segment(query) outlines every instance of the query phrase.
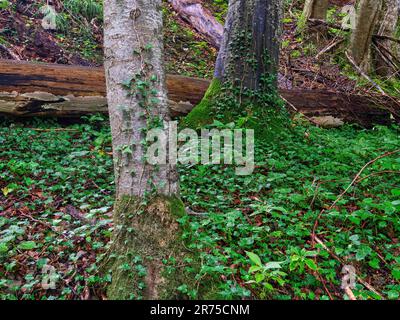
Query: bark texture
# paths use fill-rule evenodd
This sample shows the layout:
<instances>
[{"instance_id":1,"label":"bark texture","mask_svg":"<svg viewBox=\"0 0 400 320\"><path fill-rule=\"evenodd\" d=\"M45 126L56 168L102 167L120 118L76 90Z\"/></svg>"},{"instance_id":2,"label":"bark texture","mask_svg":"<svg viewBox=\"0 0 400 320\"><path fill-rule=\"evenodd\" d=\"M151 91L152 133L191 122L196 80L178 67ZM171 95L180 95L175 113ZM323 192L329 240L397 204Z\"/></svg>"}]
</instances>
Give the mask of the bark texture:
<instances>
[{"instance_id":1,"label":"bark texture","mask_svg":"<svg viewBox=\"0 0 400 320\"><path fill-rule=\"evenodd\" d=\"M377 55L376 67L376 71L379 75L386 76L391 75L397 71L398 67L400 67L400 49L399 44L392 41L384 39L377 44L377 49L381 53ZM381 36L395 37L396 28L398 23L399 18L400 2L399 0L384 0L383 9L379 21L379 29L377 34Z\"/></svg>"},{"instance_id":2,"label":"bark texture","mask_svg":"<svg viewBox=\"0 0 400 320\"><path fill-rule=\"evenodd\" d=\"M309 117L330 116L341 119L345 122L350 123L356 123L366 127L370 127L376 124L390 124L390 112L387 110L394 110L398 109L393 100L380 101L378 102L366 96L338 94L326 91L294 90L280 90L281 96L295 107L298 111ZM29 94L7 93L0 93L0 114L21 117L36 117L41 116L45 117L54 116L65 118L78 117L98 113L108 113L107 102L104 97L74 97L70 96L62 97L46 93L36 93ZM194 109L194 104L188 103L177 103L173 101L169 101L169 106L172 117L180 117L188 115ZM192 89L200 96L204 95L210 83L206 79L199 82L193 83ZM197 83L202 84L197 87Z\"/></svg>"},{"instance_id":3,"label":"bark texture","mask_svg":"<svg viewBox=\"0 0 400 320\"><path fill-rule=\"evenodd\" d=\"M310 19L314 19L325 20L326 18L327 12L329 5L329 0L306 0L303 12L303 19L307 20Z\"/></svg>"},{"instance_id":4,"label":"bark texture","mask_svg":"<svg viewBox=\"0 0 400 320\"><path fill-rule=\"evenodd\" d=\"M59 97L60 98L70 96L77 98L88 97L106 97L106 90L104 68L84 67L67 65L51 64L5 60L0 60L0 92L24 94L31 94L35 92L45 92ZM169 99L178 103L187 101L193 104L199 103L203 96L200 90L210 84L207 80L176 75L167 75L166 82Z\"/></svg>"},{"instance_id":5,"label":"bark texture","mask_svg":"<svg viewBox=\"0 0 400 320\"><path fill-rule=\"evenodd\" d=\"M382 5L382 0L360 0L357 11L356 22L356 26L351 35L350 50L352 56L357 65L366 73L370 73L372 66L372 56L371 52L372 44L372 37L374 33Z\"/></svg>"},{"instance_id":6,"label":"bark texture","mask_svg":"<svg viewBox=\"0 0 400 320\"><path fill-rule=\"evenodd\" d=\"M161 8L161 0L146 1L142 0L111 0L105 7L105 37L104 41L105 51L105 64L108 102L114 149L114 158L119 162L115 167L117 196L127 195L142 196L147 190L143 182L147 182L151 178L152 168L145 165L142 159L144 155L144 148L140 143L145 137L142 132L147 128L147 117L159 117L164 121L170 121L167 105L167 95L163 65L162 15ZM157 92L155 96L158 102L146 117L142 116L143 110L137 95L129 95L126 87L122 85L147 68L151 69L147 74L142 73L142 81L146 81L148 77L156 77L152 88ZM158 191L163 194L169 195L177 193L177 180L174 167L163 166L156 175L154 183L166 185ZM133 154L122 153L121 148L130 147Z\"/></svg>"},{"instance_id":7,"label":"bark texture","mask_svg":"<svg viewBox=\"0 0 400 320\"><path fill-rule=\"evenodd\" d=\"M217 49L219 48L222 41L223 33L223 27L216 19L209 10L205 9L202 5L202 0L169 0L174 10L178 13L181 18L192 26L199 34L203 35L212 46Z\"/></svg>"},{"instance_id":8,"label":"bark texture","mask_svg":"<svg viewBox=\"0 0 400 320\"><path fill-rule=\"evenodd\" d=\"M222 82L236 82L240 81L239 85L247 89L256 90L260 89L262 76L268 74L275 74L279 58L279 48L280 24L282 5L281 1L265 0L230 0L229 5L229 9L224 30L224 36L217 60L215 71L215 78Z\"/></svg>"},{"instance_id":9,"label":"bark texture","mask_svg":"<svg viewBox=\"0 0 400 320\"><path fill-rule=\"evenodd\" d=\"M171 266L163 262L173 258L181 264L183 258L188 256L181 241L180 228L175 219L185 214L183 203L177 198L178 188L177 172L174 164L168 163L157 166L146 164L145 155L146 151L145 134L151 124L158 123L157 127L168 138L168 123L170 119L167 101L167 94L163 64L162 15L162 0L109 0L104 7L104 29L105 65L109 111L113 144L116 192L116 201L114 211L114 231L111 253L105 267L111 271L112 281L108 291L109 299L177 299L177 287L185 283L183 278L184 272L183 267Z\"/></svg>"}]
</instances>

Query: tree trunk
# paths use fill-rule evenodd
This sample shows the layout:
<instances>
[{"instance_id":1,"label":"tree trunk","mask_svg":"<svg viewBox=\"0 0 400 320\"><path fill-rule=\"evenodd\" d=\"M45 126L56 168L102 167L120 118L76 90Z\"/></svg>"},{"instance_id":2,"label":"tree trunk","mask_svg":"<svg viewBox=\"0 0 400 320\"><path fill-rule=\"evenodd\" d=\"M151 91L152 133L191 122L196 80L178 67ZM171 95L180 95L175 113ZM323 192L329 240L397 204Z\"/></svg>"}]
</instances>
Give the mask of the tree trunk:
<instances>
[{"instance_id":1,"label":"tree trunk","mask_svg":"<svg viewBox=\"0 0 400 320\"><path fill-rule=\"evenodd\" d=\"M276 74L279 57L279 39L280 33L281 1L265 0L230 0L228 15L226 21L223 40L216 63L215 74L215 78L222 82L236 82L240 78L240 86L252 90L257 90L261 88L261 80L263 75L270 74Z\"/></svg>"},{"instance_id":2,"label":"tree trunk","mask_svg":"<svg viewBox=\"0 0 400 320\"><path fill-rule=\"evenodd\" d=\"M366 73L370 73L372 66L372 58L371 53L372 41L372 37L374 33L379 15L382 5L382 0L360 0L358 7L356 21L356 26L351 35L350 50L355 62Z\"/></svg>"},{"instance_id":3,"label":"tree trunk","mask_svg":"<svg viewBox=\"0 0 400 320\"><path fill-rule=\"evenodd\" d=\"M308 19L313 19L326 20L327 13L329 5L329 0L306 0L306 1L303 12L303 20L304 18L307 22Z\"/></svg>"},{"instance_id":4,"label":"tree trunk","mask_svg":"<svg viewBox=\"0 0 400 320\"><path fill-rule=\"evenodd\" d=\"M372 98L367 96L353 95L345 95L327 91L305 90L280 90L281 96L297 109L301 113L308 117L325 117L330 116L341 119L347 123L356 123L366 127L370 127L376 124L390 124L390 109L396 118L395 110L398 108L394 100L388 99L384 101L376 101ZM46 93L19 94L17 93L0 93L0 115L8 115L20 117L47 117L54 116L64 118L78 117L98 113L108 113L106 98L100 97L61 97ZM186 116L195 107L189 103L177 103L173 101L169 101L171 116L176 117ZM204 95L210 82L204 80L193 84L192 89L200 95ZM204 83L204 85L197 86L198 83Z\"/></svg>"},{"instance_id":5,"label":"tree trunk","mask_svg":"<svg viewBox=\"0 0 400 320\"><path fill-rule=\"evenodd\" d=\"M327 12L329 5L329 0L306 0L302 15L298 25L298 30L303 32L305 29L308 36L308 41L318 44L327 34L327 30L326 26L322 25L314 26L309 28L308 23L309 19L315 19L319 20L324 21L326 20Z\"/></svg>"},{"instance_id":6,"label":"tree trunk","mask_svg":"<svg viewBox=\"0 0 400 320\"><path fill-rule=\"evenodd\" d=\"M377 44L380 54L377 55L376 67L376 71L379 75L384 76L389 76L396 72L399 67L400 67L397 62L400 60L400 51L399 44L392 41L384 39ZM399 18L399 12L400 8L399 4L399 0L384 0L384 6L380 20L380 24L378 32L378 35L383 36L394 37L396 32L397 25Z\"/></svg>"},{"instance_id":7,"label":"tree trunk","mask_svg":"<svg viewBox=\"0 0 400 320\"><path fill-rule=\"evenodd\" d=\"M157 129L168 139L169 116L163 62L162 17L161 0L110 0L104 7L104 37L107 95L112 135L115 173L116 199L114 210L114 231L111 252L105 265L112 273L112 282L108 289L109 299L173 299L178 297L176 288L186 282L184 268L169 265L171 260L180 265L187 254L180 239L180 228L176 220L186 214L183 205L178 196L178 178L175 165L170 163L155 165L150 165L145 159L147 147L146 142L146 132L151 129ZM168 267L172 267L172 271L167 271Z\"/></svg>"},{"instance_id":8,"label":"tree trunk","mask_svg":"<svg viewBox=\"0 0 400 320\"><path fill-rule=\"evenodd\" d=\"M237 107L243 110L236 110L244 114L245 109L241 105L246 92L261 92L266 93L276 91L277 83L276 79L279 56L279 49L280 27L282 4L281 0L276 1L270 0L230 0L228 13L224 29L224 35L215 67L214 79L211 84L201 103L186 117L185 125L197 128L213 121L215 117L215 107L221 95L226 99L235 92L232 88L238 88L239 96L232 97L236 102ZM231 110L226 110L225 114L229 114L229 118L235 113ZM225 86L231 86L231 89L224 91ZM229 122L234 119L225 119Z\"/></svg>"}]
</instances>

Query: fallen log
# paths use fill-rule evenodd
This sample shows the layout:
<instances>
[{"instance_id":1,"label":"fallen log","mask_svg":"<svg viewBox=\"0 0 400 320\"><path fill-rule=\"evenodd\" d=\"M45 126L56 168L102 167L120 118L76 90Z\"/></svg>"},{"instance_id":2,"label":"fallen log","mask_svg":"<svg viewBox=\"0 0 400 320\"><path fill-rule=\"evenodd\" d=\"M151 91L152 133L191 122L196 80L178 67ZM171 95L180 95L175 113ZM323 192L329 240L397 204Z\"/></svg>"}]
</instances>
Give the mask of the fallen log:
<instances>
[{"instance_id":1,"label":"fallen log","mask_svg":"<svg viewBox=\"0 0 400 320\"><path fill-rule=\"evenodd\" d=\"M368 128L376 124L387 125L391 123L391 112L388 110L398 110L398 106L394 101L385 98L377 100L367 96L361 95L351 95L323 90L280 90L280 95L300 112L310 118L318 118L322 118L330 116L335 119L339 119L345 123L355 123Z\"/></svg>"},{"instance_id":2,"label":"fallen log","mask_svg":"<svg viewBox=\"0 0 400 320\"><path fill-rule=\"evenodd\" d=\"M107 114L107 108L104 72L103 68L91 68L83 67L0 60L0 114L24 117L41 116L76 117L98 112ZM388 110L395 109L394 102L390 99L378 102L366 96L358 95L349 95L318 90L280 90L281 95L300 112L310 117L318 117L331 116L350 123L357 123L368 128L375 124L389 124L391 114ZM167 82L172 116L179 116L188 114L196 104L200 102L209 85L209 80L192 78L174 75L167 75Z\"/></svg>"},{"instance_id":3,"label":"fallen log","mask_svg":"<svg viewBox=\"0 0 400 320\"><path fill-rule=\"evenodd\" d=\"M223 26L216 19L210 11L202 6L201 0L168 0L172 7L184 21L188 23L191 27L195 29L197 33L203 36L214 48L219 49L223 36Z\"/></svg>"},{"instance_id":4,"label":"fallen log","mask_svg":"<svg viewBox=\"0 0 400 320\"><path fill-rule=\"evenodd\" d=\"M5 92L10 93L15 91L20 94L38 92L44 92L59 96L73 96L77 97L96 96L100 96L104 97L106 94L104 68L99 68L39 63L17 61L5 60L0 60L0 92ZM169 93L169 98L174 101L188 101L193 104L197 104L203 97L204 93L207 89L209 84L207 80L186 77L175 75L167 75L167 85Z\"/></svg>"}]
</instances>

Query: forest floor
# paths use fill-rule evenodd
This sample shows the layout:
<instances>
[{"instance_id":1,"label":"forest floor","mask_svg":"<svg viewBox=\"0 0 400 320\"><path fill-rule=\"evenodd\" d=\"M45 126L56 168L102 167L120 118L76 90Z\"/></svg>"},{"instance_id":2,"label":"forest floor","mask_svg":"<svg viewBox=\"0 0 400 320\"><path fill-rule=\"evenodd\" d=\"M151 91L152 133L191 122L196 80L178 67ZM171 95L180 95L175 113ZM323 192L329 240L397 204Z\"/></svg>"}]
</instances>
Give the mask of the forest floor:
<instances>
[{"instance_id":1,"label":"forest floor","mask_svg":"<svg viewBox=\"0 0 400 320\"><path fill-rule=\"evenodd\" d=\"M338 299L349 298L341 288L343 265L355 266L360 279L352 293L359 299L400 299L400 176L399 127L378 127L368 130L348 125L335 129L316 128L303 119L294 119L292 127L273 143L257 141L255 174L245 177L236 176L231 166L180 166L182 196L185 204L195 211L208 213L206 217L189 216L191 233L186 235L189 247L201 252L202 268L198 278L211 277L219 298L230 299ZM111 217L114 193L110 135L108 121L101 116L95 115L76 123L34 119L24 121L1 119L0 127L0 299L105 299L103 287L111 279L98 276L99 260L107 248L113 228ZM101 23L96 6L87 11L89 23L79 23L80 16L75 13L74 1L56 1L57 6L70 5L64 21L67 32L46 32L40 29L38 9L40 1L26 0L23 6L14 6L10 11L0 10L0 43L9 48L22 59L93 66L101 64ZM370 86L357 77L341 55L327 54L317 61L314 56L338 36L336 32L318 47L307 45L306 39L295 31L295 17L286 17L281 64L282 86L348 92L371 90ZM216 51L165 7L166 21L166 59L168 72L201 77L211 77ZM224 1L210 1L206 2L217 16L223 17ZM383 87L395 95L398 83L394 79L383 82ZM54 289L43 290L43 281L48 281L49 266L55 267L49 271L56 285ZM183 285L179 289L191 297L196 296ZM9 58L7 53L0 50L0 57Z\"/></svg>"},{"instance_id":2,"label":"forest floor","mask_svg":"<svg viewBox=\"0 0 400 320\"><path fill-rule=\"evenodd\" d=\"M340 289L343 264L355 266L360 277L386 298L397 299L400 295L400 245L399 241L400 219L400 175L399 128L377 127L373 130L364 130L350 126L328 130L294 123L290 132L282 132L279 142L269 144L258 140L256 148L256 169L253 175L242 177L236 176L233 166L180 166L181 192L185 204L196 212L208 212L206 217L189 217L191 229L188 247L201 252L202 266L200 277L212 277L219 298L233 299L248 298L305 299L342 299L345 293ZM110 279L99 277L97 273L101 255L107 248L113 226L111 219L114 191L109 124L98 116L94 116L82 123L68 125L48 120L32 120L24 123L2 122L0 130L0 299L96 299L103 298L102 284ZM279 262L281 275L275 275L274 269L254 274L248 271L251 266L260 262ZM43 290L42 285L46 275L43 268L48 265L54 267L55 290ZM366 163L384 154L388 154L365 169L345 195L332 208L331 206ZM359 282L354 292L358 299L380 298ZM311 240L314 227L317 236L330 250ZM194 297L195 292L185 292Z\"/></svg>"}]
</instances>

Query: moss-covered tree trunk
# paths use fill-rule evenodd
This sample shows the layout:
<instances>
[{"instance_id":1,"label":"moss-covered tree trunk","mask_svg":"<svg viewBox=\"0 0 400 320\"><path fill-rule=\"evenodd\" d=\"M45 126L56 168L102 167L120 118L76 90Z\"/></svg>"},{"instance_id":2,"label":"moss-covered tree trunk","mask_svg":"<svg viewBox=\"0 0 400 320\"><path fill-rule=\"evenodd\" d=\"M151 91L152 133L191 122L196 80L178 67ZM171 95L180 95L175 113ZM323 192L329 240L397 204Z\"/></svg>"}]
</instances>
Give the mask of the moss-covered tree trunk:
<instances>
[{"instance_id":1,"label":"moss-covered tree trunk","mask_svg":"<svg viewBox=\"0 0 400 320\"><path fill-rule=\"evenodd\" d=\"M149 129L158 128L168 137L168 126L169 116L163 64L162 13L161 0L108 0L104 6L104 29L105 65L107 85L107 94L113 143L115 173L116 199L114 211L114 232L110 252L105 265L112 275L112 282L108 289L109 299L154 299L158 298L167 299L177 298L177 287L185 282L185 267L177 267L171 263L182 266L187 254L180 239L180 228L176 219L183 216L185 212L182 202L178 198L178 178L175 166L171 164L150 165L145 161L146 147L146 133Z\"/></svg>"},{"instance_id":2,"label":"moss-covered tree trunk","mask_svg":"<svg viewBox=\"0 0 400 320\"><path fill-rule=\"evenodd\" d=\"M357 10L356 23L355 29L352 32L350 44L350 52L356 63L364 72L369 73L372 68L372 37L376 29L376 26L382 5L382 0L360 0Z\"/></svg>"},{"instance_id":3,"label":"moss-covered tree trunk","mask_svg":"<svg viewBox=\"0 0 400 320\"><path fill-rule=\"evenodd\" d=\"M279 58L280 27L282 0L230 0L228 13L224 29L224 37L220 49L215 68L214 79L202 102L186 117L186 123L193 127L197 127L213 121L213 108L222 87L228 83L232 88L239 88L240 94L249 91L267 91L275 90L277 70Z\"/></svg>"}]
</instances>

